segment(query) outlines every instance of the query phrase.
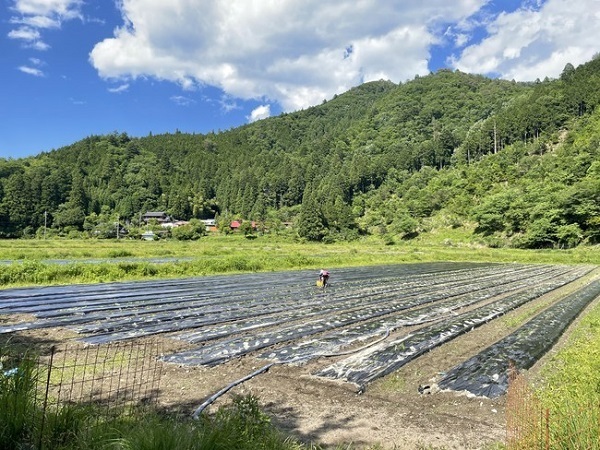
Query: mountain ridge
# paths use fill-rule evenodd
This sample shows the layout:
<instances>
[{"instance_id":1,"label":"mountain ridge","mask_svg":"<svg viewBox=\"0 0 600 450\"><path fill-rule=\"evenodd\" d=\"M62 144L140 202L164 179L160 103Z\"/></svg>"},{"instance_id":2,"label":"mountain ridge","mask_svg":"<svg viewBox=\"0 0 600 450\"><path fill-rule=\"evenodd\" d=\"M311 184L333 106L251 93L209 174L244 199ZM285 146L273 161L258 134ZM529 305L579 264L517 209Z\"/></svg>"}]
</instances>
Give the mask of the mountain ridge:
<instances>
[{"instance_id":1,"label":"mountain ridge","mask_svg":"<svg viewBox=\"0 0 600 450\"><path fill-rule=\"evenodd\" d=\"M595 142L597 132L584 124L596 120L596 107L600 100L600 60L596 58L576 68L567 65L559 79L524 83L494 79L445 69L398 85L384 80L365 83L318 105L217 133L191 134L178 132L135 138L117 132L104 136L91 136L65 147L19 160L0 160L0 236L15 237L37 234L42 226L63 234L93 231L97 224L114 215L134 223L147 210L163 210L182 220L219 216L223 221L232 217L274 223L294 221L301 237L314 240L352 239L365 234L379 234L387 239L406 238L425 231L425 220L443 212L460 226L473 222L482 240L488 244L524 247L570 246L596 242L596 209L587 207L587 213L553 213L532 208L530 196L523 194L522 179L544 186L543 177L522 170L526 165L531 171L564 172L570 158L554 158L554 167L550 161L562 132L565 137L561 152L572 152L574 142ZM587 172L572 173L571 184L586 182L588 197L577 201L590 204L596 201L587 170L594 166L595 148L590 143L584 152L577 148ZM504 199L505 209L493 212L495 190L506 182L516 198ZM543 188L544 195L561 204L555 194ZM520 221L504 218L522 215Z\"/></svg>"}]
</instances>

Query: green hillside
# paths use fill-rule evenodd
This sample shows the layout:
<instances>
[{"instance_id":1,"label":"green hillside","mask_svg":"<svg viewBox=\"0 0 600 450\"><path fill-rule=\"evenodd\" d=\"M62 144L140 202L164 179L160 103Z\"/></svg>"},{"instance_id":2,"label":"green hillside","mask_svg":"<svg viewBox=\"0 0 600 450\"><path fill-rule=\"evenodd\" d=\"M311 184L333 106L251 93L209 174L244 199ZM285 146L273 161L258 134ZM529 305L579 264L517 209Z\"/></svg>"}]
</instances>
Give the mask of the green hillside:
<instances>
[{"instance_id":1,"label":"green hillside","mask_svg":"<svg viewBox=\"0 0 600 450\"><path fill-rule=\"evenodd\" d=\"M488 245L526 248L569 247L600 240L600 166L596 159L599 144L600 58L575 68L567 64L559 79L520 83L445 70L398 85L388 81L366 83L312 108L263 120L231 130L206 135L178 133L132 138L125 133L89 137L64 148L25 159L0 161L0 237L25 237L43 234L109 236L115 221L137 226L146 211L165 211L178 220L211 218L253 220L273 231L283 222L293 222L296 234L308 240L346 240L369 234L381 235L385 240L410 239L438 225L472 229Z\"/></svg>"}]
</instances>

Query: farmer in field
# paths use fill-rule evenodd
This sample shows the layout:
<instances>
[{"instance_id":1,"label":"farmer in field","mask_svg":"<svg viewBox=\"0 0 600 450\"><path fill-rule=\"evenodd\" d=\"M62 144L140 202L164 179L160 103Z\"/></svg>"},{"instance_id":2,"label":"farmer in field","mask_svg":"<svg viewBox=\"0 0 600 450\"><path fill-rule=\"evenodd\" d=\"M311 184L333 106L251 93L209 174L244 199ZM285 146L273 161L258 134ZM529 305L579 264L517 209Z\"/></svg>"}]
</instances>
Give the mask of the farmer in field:
<instances>
[{"instance_id":1,"label":"farmer in field","mask_svg":"<svg viewBox=\"0 0 600 450\"><path fill-rule=\"evenodd\" d=\"M319 273L319 285L325 288L325 287L328 282L329 277L330 275L329 271L325 270L326 269L321 269Z\"/></svg>"}]
</instances>

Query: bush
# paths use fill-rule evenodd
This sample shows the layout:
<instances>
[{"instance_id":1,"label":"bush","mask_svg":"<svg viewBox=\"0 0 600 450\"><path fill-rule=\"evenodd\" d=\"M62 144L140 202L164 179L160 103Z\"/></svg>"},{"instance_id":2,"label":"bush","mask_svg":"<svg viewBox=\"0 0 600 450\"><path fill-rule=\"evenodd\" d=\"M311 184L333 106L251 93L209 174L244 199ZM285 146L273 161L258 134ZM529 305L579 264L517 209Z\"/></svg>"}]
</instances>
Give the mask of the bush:
<instances>
[{"instance_id":1,"label":"bush","mask_svg":"<svg viewBox=\"0 0 600 450\"><path fill-rule=\"evenodd\" d=\"M173 228L171 232L172 237L177 240L195 240L199 239L205 235L205 227L203 223L196 219L192 219L188 224Z\"/></svg>"}]
</instances>

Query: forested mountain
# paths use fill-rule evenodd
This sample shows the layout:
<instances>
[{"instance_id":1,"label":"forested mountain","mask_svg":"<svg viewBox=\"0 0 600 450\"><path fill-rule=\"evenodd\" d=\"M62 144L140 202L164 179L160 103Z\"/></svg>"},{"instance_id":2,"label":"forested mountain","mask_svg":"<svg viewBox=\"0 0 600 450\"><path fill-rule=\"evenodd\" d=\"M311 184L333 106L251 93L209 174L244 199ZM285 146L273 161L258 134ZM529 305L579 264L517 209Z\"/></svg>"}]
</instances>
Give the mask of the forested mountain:
<instances>
[{"instance_id":1,"label":"forested mountain","mask_svg":"<svg viewBox=\"0 0 600 450\"><path fill-rule=\"evenodd\" d=\"M64 148L20 160L0 160L0 237L32 236L44 229L63 234L84 232L98 237L117 220L136 224L147 210L161 210L180 220L210 218L254 220L274 230L281 221L293 221L300 237L313 240L351 239L361 234L380 234L389 239L414 236L427 227L433 217L442 217L454 226L476 223L476 231L490 244L523 247L566 246L597 242L600 238L600 162L596 162L600 138L600 57L576 68L568 64L559 79L520 83L444 70L400 84L384 81L366 83L312 108L263 120L231 130L204 135L179 133L133 138L124 133L89 137Z\"/></svg>"}]
</instances>

